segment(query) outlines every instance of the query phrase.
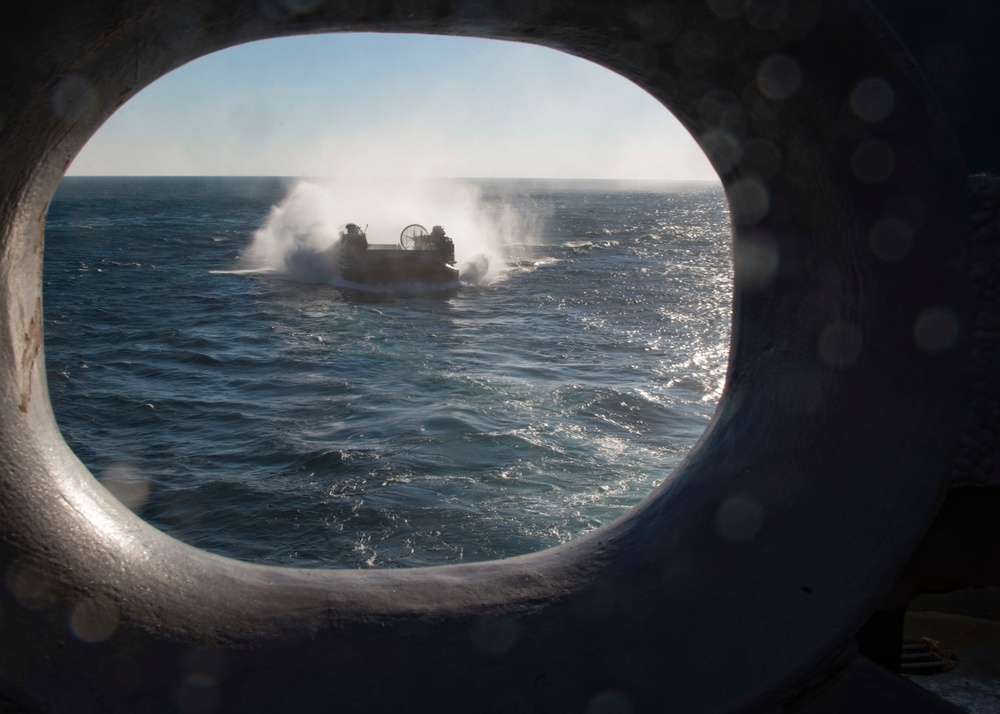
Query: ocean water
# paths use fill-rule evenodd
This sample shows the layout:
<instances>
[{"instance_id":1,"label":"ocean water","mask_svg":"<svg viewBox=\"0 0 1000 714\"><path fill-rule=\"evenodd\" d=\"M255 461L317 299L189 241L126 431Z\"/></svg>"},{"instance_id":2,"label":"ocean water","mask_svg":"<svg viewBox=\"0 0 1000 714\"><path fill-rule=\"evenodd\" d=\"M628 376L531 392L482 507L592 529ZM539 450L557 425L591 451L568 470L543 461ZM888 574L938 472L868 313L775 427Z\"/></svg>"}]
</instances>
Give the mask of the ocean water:
<instances>
[{"instance_id":1,"label":"ocean water","mask_svg":"<svg viewBox=\"0 0 1000 714\"><path fill-rule=\"evenodd\" d=\"M220 554L255 562L313 567L408 567L508 557L547 548L608 523L637 503L671 472L707 426L724 382L731 316L732 270L728 208L719 185L535 181L336 183L268 178L68 178L63 180L47 216L44 274L45 343L50 394L60 428L70 446L101 481L146 520L176 538ZM460 289L438 294L414 285L404 294L348 290L315 257L349 220L368 227L372 242L393 242L406 223L443 224L454 239L465 282Z\"/></svg>"}]
</instances>

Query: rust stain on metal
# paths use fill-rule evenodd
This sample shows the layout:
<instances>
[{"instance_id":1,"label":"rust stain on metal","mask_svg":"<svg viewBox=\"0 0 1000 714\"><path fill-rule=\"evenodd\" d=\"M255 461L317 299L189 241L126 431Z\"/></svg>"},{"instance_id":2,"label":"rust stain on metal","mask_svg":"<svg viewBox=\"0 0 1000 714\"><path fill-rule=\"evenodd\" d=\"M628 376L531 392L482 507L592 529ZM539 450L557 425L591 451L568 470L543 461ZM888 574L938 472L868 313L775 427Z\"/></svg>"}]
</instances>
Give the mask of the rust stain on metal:
<instances>
[{"instance_id":1,"label":"rust stain on metal","mask_svg":"<svg viewBox=\"0 0 1000 714\"><path fill-rule=\"evenodd\" d=\"M26 414L31 395L31 377L33 368L42 343L42 310L41 297L36 298L34 312L25 335L25 344L21 360L22 383L20 411Z\"/></svg>"}]
</instances>

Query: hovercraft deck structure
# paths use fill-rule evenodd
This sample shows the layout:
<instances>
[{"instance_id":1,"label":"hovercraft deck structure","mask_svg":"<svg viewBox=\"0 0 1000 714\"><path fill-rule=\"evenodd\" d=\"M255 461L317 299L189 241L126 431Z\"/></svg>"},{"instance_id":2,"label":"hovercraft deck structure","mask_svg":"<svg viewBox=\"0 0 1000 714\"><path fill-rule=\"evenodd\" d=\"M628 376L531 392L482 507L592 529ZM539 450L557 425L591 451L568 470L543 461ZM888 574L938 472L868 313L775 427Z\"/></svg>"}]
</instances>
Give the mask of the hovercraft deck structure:
<instances>
[{"instance_id":1,"label":"hovercraft deck structure","mask_svg":"<svg viewBox=\"0 0 1000 714\"><path fill-rule=\"evenodd\" d=\"M340 234L339 247L339 271L342 279L348 282L369 286L390 286L421 285L445 288L458 286L459 272L456 267L454 243L441 226L434 226L430 233L421 224L411 224L402 230L398 244L376 244L368 242L366 232L355 224L348 224Z\"/></svg>"}]
</instances>

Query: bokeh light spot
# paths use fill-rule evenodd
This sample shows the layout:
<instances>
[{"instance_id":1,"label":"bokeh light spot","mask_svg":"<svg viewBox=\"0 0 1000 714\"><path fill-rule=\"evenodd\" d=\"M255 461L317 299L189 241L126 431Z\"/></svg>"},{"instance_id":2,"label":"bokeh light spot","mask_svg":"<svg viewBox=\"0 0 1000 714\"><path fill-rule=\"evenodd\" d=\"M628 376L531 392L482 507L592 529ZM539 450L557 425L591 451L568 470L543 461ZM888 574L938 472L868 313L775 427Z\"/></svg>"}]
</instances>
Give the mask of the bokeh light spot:
<instances>
[{"instance_id":1,"label":"bokeh light spot","mask_svg":"<svg viewBox=\"0 0 1000 714\"><path fill-rule=\"evenodd\" d=\"M873 227L870 234L870 245L873 252L878 258L886 262L893 262L898 261L905 257L911 249L913 241L913 232L909 225L904 221L897 218L886 218L876 223Z\"/></svg>"},{"instance_id":2,"label":"bokeh light spot","mask_svg":"<svg viewBox=\"0 0 1000 714\"><path fill-rule=\"evenodd\" d=\"M702 137L701 146L717 171L721 175L725 175L739 165L743 155L742 147L738 138L728 131L720 130L712 130Z\"/></svg>"},{"instance_id":3,"label":"bokeh light spot","mask_svg":"<svg viewBox=\"0 0 1000 714\"><path fill-rule=\"evenodd\" d=\"M792 58L785 55L775 54L763 61L757 70L757 85L762 94L771 99L778 100L786 99L794 95L800 87L802 82L802 72L797 62Z\"/></svg>"},{"instance_id":4,"label":"bokeh light spot","mask_svg":"<svg viewBox=\"0 0 1000 714\"><path fill-rule=\"evenodd\" d=\"M510 652L516 645L520 638L520 631L518 622L505 618L483 620L477 623L472 632L471 639L473 646L479 654L488 657L500 657Z\"/></svg>"},{"instance_id":5,"label":"bokeh light spot","mask_svg":"<svg viewBox=\"0 0 1000 714\"><path fill-rule=\"evenodd\" d=\"M150 493L150 483L139 471L136 467L126 463L116 463L109 466L100 480L101 484L120 502L134 512L139 512L147 503Z\"/></svg>"},{"instance_id":6,"label":"bokeh light spot","mask_svg":"<svg viewBox=\"0 0 1000 714\"><path fill-rule=\"evenodd\" d=\"M194 673L187 676L175 693L174 702L180 714L211 714L217 711L221 702L221 695L215 677L204 673Z\"/></svg>"},{"instance_id":7,"label":"bokeh light spot","mask_svg":"<svg viewBox=\"0 0 1000 714\"><path fill-rule=\"evenodd\" d=\"M634 709L628 698L621 692L617 690L607 690L595 696L589 701L585 710L585 714L633 714Z\"/></svg>"},{"instance_id":8,"label":"bokeh light spot","mask_svg":"<svg viewBox=\"0 0 1000 714\"><path fill-rule=\"evenodd\" d=\"M739 277L744 285L754 288L763 288L772 280L777 273L780 260L780 256L777 242L768 233L761 231L742 237L734 246L734 260Z\"/></svg>"},{"instance_id":9,"label":"bokeh light spot","mask_svg":"<svg viewBox=\"0 0 1000 714\"><path fill-rule=\"evenodd\" d=\"M787 0L747 0L747 17L751 25L763 30L777 30L788 20L791 3ZM797 4L806 5L801 0Z\"/></svg>"},{"instance_id":10,"label":"bokeh light spot","mask_svg":"<svg viewBox=\"0 0 1000 714\"><path fill-rule=\"evenodd\" d=\"M119 621L116 610L112 604L102 599L89 598L79 601L74 605L69 618L69 627L73 634L83 642L92 643L98 643L107 640L117 629Z\"/></svg>"},{"instance_id":11,"label":"bokeh light spot","mask_svg":"<svg viewBox=\"0 0 1000 714\"><path fill-rule=\"evenodd\" d=\"M947 307L937 306L924 310L917 319L914 328L914 335L919 348L925 352L932 354L944 352L951 348L957 338L959 331L959 321L954 312Z\"/></svg>"},{"instance_id":12,"label":"bokeh light spot","mask_svg":"<svg viewBox=\"0 0 1000 714\"><path fill-rule=\"evenodd\" d=\"M746 542L753 539L761 529L764 518L763 507L757 499L744 495L736 495L725 500L716 512L715 526L719 535L729 541L739 543Z\"/></svg>"},{"instance_id":13,"label":"bokeh light spot","mask_svg":"<svg viewBox=\"0 0 1000 714\"><path fill-rule=\"evenodd\" d=\"M762 182L754 179L743 179L729 186L728 192L733 222L738 225L748 226L758 223L767 213L770 207L770 195L768 190Z\"/></svg>"},{"instance_id":14,"label":"bokeh light spot","mask_svg":"<svg viewBox=\"0 0 1000 714\"><path fill-rule=\"evenodd\" d=\"M38 567L20 562L15 562L7 569L5 581L8 589L21 605L31 610L37 611L53 605L56 599L55 592L49 575Z\"/></svg>"},{"instance_id":15,"label":"bokeh light spot","mask_svg":"<svg viewBox=\"0 0 1000 714\"><path fill-rule=\"evenodd\" d=\"M80 121L85 119L95 110L97 103L97 92L93 84L84 78L77 75L68 75L58 82L52 92L51 99L52 110L58 119L67 123Z\"/></svg>"},{"instance_id":16,"label":"bokeh light spot","mask_svg":"<svg viewBox=\"0 0 1000 714\"><path fill-rule=\"evenodd\" d=\"M872 123L880 121L890 114L894 106L894 92L890 85L882 79L876 78L868 78L858 83L852 92L850 99L850 103L853 113L865 122Z\"/></svg>"}]
</instances>

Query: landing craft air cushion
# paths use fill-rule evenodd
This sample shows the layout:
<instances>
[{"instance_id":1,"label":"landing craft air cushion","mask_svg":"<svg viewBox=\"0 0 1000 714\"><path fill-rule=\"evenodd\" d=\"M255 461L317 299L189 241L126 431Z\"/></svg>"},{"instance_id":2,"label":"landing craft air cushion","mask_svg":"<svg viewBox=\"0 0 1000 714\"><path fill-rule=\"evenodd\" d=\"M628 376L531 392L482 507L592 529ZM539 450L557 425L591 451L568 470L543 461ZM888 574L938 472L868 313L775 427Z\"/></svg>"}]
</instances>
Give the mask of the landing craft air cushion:
<instances>
[{"instance_id":1,"label":"landing craft air cushion","mask_svg":"<svg viewBox=\"0 0 1000 714\"><path fill-rule=\"evenodd\" d=\"M330 250L339 250L339 273L346 282L369 286L395 286L416 285L431 286L447 289L459 286L459 271L456 267L454 243L441 226L434 226L430 233L420 224L411 224L402 230L398 244L384 244L368 243L366 229L361 229L357 224L351 223L340 234L339 242Z\"/></svg>"}]
</instances>

